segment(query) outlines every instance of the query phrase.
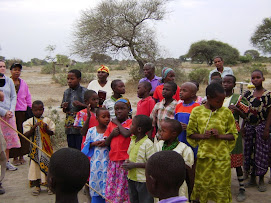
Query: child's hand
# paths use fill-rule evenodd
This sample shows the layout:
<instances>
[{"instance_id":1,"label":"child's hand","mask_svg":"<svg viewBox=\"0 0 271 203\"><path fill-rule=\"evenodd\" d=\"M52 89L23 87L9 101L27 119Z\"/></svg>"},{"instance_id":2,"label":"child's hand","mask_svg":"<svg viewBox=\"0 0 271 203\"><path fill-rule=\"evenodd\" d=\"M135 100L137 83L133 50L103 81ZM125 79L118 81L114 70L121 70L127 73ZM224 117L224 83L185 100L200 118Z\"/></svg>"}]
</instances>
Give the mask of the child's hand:
<instances>
[{"instance_id":1,"label":"child's hand","mask_svg":"<svg viewBox=\"0 0 271 203\"><path fill-rule=\"evenodd\" d=\"M12 111L7 111L5 115L6 118L12 118L13 116L13 115Z\"/></svg>"},{"instance_id":2,"label":"child's hand","mask_svg":"<svg viewBox=\"0 0 271 203\"><path fill-rule=\"evenodd\" d=\"M112 122L117 125L121 124L120 123L117 118L113 118L115 119L112 119Z\"/></svg>"},{"instance_id":3,"label":"child's hand","mask_svg":"<svg viewBox=\"0 0 271 203\"><path fill-rule=\"evenodd\" d=\"M217 129L211 129L211 135L212 135L217 139L219 139L219 133Z\"/></svg>"},{"instance_id":4,"label":"child's hand","mask_svg":"<svg viewBox=\"0 0 271 203\"><path fill-rule=\"evenodd\" d=\"M210 129L209 131L207 130L206 130L204 135L203 133L203 139L209 139L211 136L212 134Z\"/></svg>"},{"instance_id":5,"label":"child's hand","mask_svg":"<svg viewBox=\"0 0 271 203\"><path fill-rule=\"evenodd\" d=\"M74 107L78 106L82 106L82 103L76 100L74 101L73 102L73 106L76 106Z\"/></svg>"},{"instance_id":6,"label":"child's hand","mask_svg":"<svg viewBox=\"0 0 271 203\"><path fill-rule=\"evenodd\" d=\"M110 135L113 137L115 137L119 135L120 134L119 127L115 127L117 128L114 128Z\"/></svg>"},{"instance_id":7,"label":"child's hand","mask_svg":"<svg viewBox=\"0 0 271 203\"><path fill-rule=\"evenodd\" d=\"M49 128L48 130L48 125L45 123L44 122L43 128L45 132L48 132Z\"/></svg>"},{"instance_id":8,"label":"child's hand","mask_svg":"<svg viewBox=\"0 0 271 203\"><path fill-rule=\"evenodd\" d=\"M135 168L134 163L135 162L130 162L127 158L127 161L126 159L122 166L127 172L129 170Z\"/></svg>"},{"instance_id":9,"label":"child's hand","mask_svg":"<svg viewBox=\"0 0 271 203\"><path fill-rule=\"evenodd\" d=\"M68 102L63 102L61 106L63 108L63 112L66 113L68 106Z\"/></svg>"},{"instance_id":10,"label":"child's hand","mask_svg":"<svg viewBox=\"0 0 271 203\"><path fill-rule=\"evenodd\" d=\"M180 122L182 126L182 130L186 130L187 128L187 124Z\"/></svg>"},{"instance_id":11,"label":"child's hand","mask_svg":"<svg viewBox=\"0 0 271 203\"><path fill-rule=\"evenodd\" d=\"M105 147L106 145L105 144L105 140L101 140L99 144L96 146L101 147Z\"/></svg>"},{"instance_id":12,"label":"child's hand","mask_svg":"<svg viewBox=\"0 0 271 203\"><path fill-rule=\"evenodd\" d=\"M102 142L100 141L96 141L92 143L91 142L91 146L100 146L98 145Z\"/></svg>"}]
</instances>

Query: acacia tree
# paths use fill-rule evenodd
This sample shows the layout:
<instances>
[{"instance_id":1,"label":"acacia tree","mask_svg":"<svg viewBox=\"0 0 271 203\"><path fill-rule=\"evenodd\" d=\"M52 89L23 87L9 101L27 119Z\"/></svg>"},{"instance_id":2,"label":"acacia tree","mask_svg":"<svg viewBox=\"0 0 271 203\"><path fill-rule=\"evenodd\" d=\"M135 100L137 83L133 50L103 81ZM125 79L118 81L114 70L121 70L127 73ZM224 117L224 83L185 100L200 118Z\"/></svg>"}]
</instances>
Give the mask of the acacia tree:
<instances>
[{"instance_id":1,"label":"acacia tree","mask_svg":"<svg viewBox=\"0 0 271 203\"><path fill-rule=\"evenodd\" d=\"M259 58L260 56L259 52L256 50L246 50L244 53L245 56L251 56L252 59L255 60Z\"/></svg>"},{"instance_id":2,"label":"acacia tree","mask_svg":"<svg viewBox=\"0 0 271 203\"><path fill-rule=\"evenodd\" d=\"M267 53L271 54L271 18L265 18L262 23L262 24L258 26L256 30L252 36L250 40L253 45L254 46L265 53Z\"/></svg>"},{"instance_id":3,"label":"acacia tree","mask_svg":"<svg viewBox=\"0 0 271 203\"><path fill-rule=\"evenodd\" d=\"M98 53L128 51L138 63L141 71L143 70L144 63L148 60L152 60L156 58L158 53L158 46L155 40L154 31L148 26L147 22L153 20L161 20L164 18L166 11L165 5L168 0L103 0L96 8L87 10L83 12L80 19L77 23L75 34L74 49L76 53L83 57L87 57L91 56L92 52L98 52Z\"/></svg>"}]
</instances>

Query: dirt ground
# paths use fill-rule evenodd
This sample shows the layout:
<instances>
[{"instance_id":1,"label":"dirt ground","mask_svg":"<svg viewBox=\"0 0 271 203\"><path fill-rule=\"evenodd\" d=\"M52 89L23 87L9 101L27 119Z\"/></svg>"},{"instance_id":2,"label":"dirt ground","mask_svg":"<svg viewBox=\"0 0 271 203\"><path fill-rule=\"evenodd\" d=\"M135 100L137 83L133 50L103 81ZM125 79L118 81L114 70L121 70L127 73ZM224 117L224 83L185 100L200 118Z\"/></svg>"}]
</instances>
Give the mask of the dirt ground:
<instances>
[{"instance_id":1,"label":"dirt ground","mask_svg":"<svg viewBox=\"0 0 271 203\"><path fill-rule=\"evenodd\" d=\"M22 203L29 202L38 203L55 202L55 195L47 195L46 188L42 188L43 190L40 195L35 197L31 195L31 190L29 186L27 178L28 172L28 164L18 166L18 171L7 171L5 178L3 181L3 186L7 192L5 194L0 196L0 203ZM51 78L52 75L40 74L40 68L24 68L22 74L22 78L26 81L29 86L33 101L38 99L44 101L46 107L50 106L54 109L57 109L63 117L64 115L59 107L62 99L63 92L67 87L60 86L59 84L55 84ZM257 188L248 188L246 191L247 196L246 203L252 203L257 202L266 203L271 202L271 185L267 184L267 192L262 193L258 192ZM121 79L126 82L129 76L127 71L111 71L110 76L110 80L117 79ZM238 183L235 171L236 170L232 169L232 188L233 202L236 202L235 197L238 190ZM136 108L136 104L139 99L136 96L136 92L129 91L125 96L129 98L132 104L134 110ZM85 196L82 191L80 191L78 197L79 195L79 203L87 202L86 194ZM269 171L265 178L265 182L268 182L270 175ZM25 156L26 160L30 159L26 156ZM83 86L87 86L87 84L83 84Z\"/></svg>"}]
</instances>

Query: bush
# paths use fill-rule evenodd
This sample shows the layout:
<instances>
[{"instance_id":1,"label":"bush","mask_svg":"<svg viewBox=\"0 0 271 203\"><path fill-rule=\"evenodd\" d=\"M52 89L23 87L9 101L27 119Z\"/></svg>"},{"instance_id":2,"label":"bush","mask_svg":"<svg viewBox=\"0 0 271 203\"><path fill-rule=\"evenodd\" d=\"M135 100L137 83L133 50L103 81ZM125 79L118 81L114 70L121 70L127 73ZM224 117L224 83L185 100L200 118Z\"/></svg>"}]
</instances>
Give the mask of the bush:
<instances>
[{"instance_id":1,"label":"bush","mask_svg":"<svg viewBox=\"0 0 271 203\"><path fill-rule=\"evenodd\" d=\"M257 69L263 72L264 76L265 75L269 73L267 68L265 64L260 63L257 63L253 64L249 65L251 66L245 65L241 68L238 69L238 73L241 74L245 75L249 73L249 74L253 72L252 71L256 70Z\"/></svg>"},{"instance_id":2,"label":"bush","mask_svg":"<svg viewBox=\"0 0 271 203\"><path fill-rule=\"evenodd\" d=\"M239 57L239 61L242 63L249 63L252 59L253 58L249 55L244 55L246 56L241 56Z\"/></svg>"},{"instance_id":3,"label":"bush","mask_svg":"<svg viewBox=\"0 0 271 203\"><path fill-rule=\"evenodd\" d=\"M208 81L209 74L209 70L207 69L196 68L196 69L190 72L188 76L190 81L197 81L199 83L207 83Z\"/></svg>"},{"instance_id":4,"label":"bush","mask_svg":"<svg viewBox=\"0 0 271 203\"><path fill-rule=\"evenodd\" d=\"M48 63L50 64L44 65L41 69L41 73L44 74L53 74L53 63ZM59 73L63 71L62 70L61 67L60 67L56 65L55 66L55 73Z\"/></svg>"},{"instance_id":5,"label":"bush","mask_svg":"<svg viewBox=\"0 0 271 203\"><path fill-rule=\"evenodd\" d=\"M139 73L139 67L137 66L135 66L131 68L129 72L131 82L137 82L144 76Z\"/></svg>"},{"instance_id":6,"label":"bush","mask_svg":"<svg viewBox=\"0 0 271 203\"><path fill-rule=\"evenodd\" d=\"M91 73L95 73L96 71L95 67L91 64L89 63L83 63L77 62L76 64L69 67L69 70L75 69L79 70L83 73L84 72Z\"/></svg>"}]
</instances>

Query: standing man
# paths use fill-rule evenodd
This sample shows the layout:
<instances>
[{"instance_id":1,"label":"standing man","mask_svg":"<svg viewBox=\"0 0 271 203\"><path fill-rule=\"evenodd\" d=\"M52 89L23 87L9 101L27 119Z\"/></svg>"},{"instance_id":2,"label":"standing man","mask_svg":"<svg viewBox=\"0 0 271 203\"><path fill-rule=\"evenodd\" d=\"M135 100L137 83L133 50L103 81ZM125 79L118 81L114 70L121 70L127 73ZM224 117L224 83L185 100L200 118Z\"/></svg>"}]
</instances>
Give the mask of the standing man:
<instances>
[{"instance_id":1,"label":"standing man","mask_svg":"<svg viewBox=\"0 0 271 203\"><path fill-rule=\"evenodd\" d=\"M216 67L216 69L212 70L209 74L209 83L208 81L209 85L211 81L211 74L215 72L219 72L220 73L222 78L227 75L234 75L232 69L229 67L223 67L224 63L224 61L222 57L220 56L216 56L214 59L214 63Z\"/></svg>"},{"instance_id":2,"label":"standing man","mask_svg":"<svg viewBox=\"0 0 271 203\"><path fill-rule=\"evenodd\" d=\"M147 81L151 83L152 87L151 91L150 92L150 96L152 96L154 91L157 86L162 84L161 81L161 77L156 76L155 73L155 67L153 63L146 63L143 68L145 78L143 78L138 82L140 83L144 81Z\"/></svg>"}]
</instances>

